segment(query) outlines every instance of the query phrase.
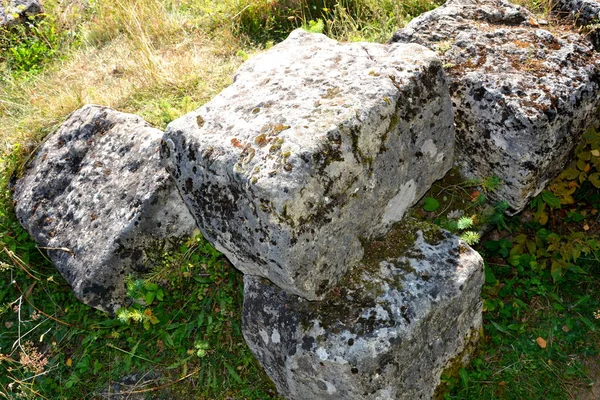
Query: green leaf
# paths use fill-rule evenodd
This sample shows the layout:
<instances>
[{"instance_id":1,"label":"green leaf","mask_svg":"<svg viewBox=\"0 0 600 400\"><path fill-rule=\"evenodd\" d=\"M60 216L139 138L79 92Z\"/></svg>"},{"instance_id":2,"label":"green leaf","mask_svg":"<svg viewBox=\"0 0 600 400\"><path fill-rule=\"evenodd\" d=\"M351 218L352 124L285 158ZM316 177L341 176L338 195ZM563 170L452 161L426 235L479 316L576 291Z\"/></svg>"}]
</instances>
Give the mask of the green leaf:
<instances>
[{"instance_id":1,"label":"green leaf","mask_svg":"<svg viewBox=\"0 0 600 400\"><path fill-rule=\"evenodd\" d=\"M460 235L460 239L464 241L467 244L471 246L476 244L478 243L480 239L480 235L478 232L470 231L465 231Z\"/></svg>"},{"instance_id":2,"label":"green leaf","mask_svg":"<svg viewBox=\"0 0 600 400\"><path fill-rule=\"evenodd\" d=\"M156 294L155 292L147 292L144 297L145 302L149 305L152 304L155 298Z\"/></svg>"},{"instance_id":3,"label":"green leaf","mask_svg":"<svg viewBox=\"0 0 600 400\"><path fill-rule=\"evenodd\" d=\"M439 202L435 199L430 197L426 198L425 198L424 202L423 209L428 212L432 212L438 209L440 206Z\"/></svg>"},{"instance_id":4,"label":"green leaf","mask_svg":"<svg viewBox=\"0 0 600 400\"><path fill-rule=\"evenodd\" d=\"M473 224L473 219L470 217L461 217L458 221L458 229L461 230L467 229L471 227Z\"/></svg>"},{"instance_id":5,"label":"green leaf","mask_svg":"<svg viewBox=\"0 0 600 400\"><path fill-rule=\"evenodd\" d=\"M552 208L560 208L561 206L560 201L552 192L545 190L541 192L542 200Z\"/></svg>"},{"instance_id":6,"label":"green leaf","mask_svg":"<svg viewBox=\"0 0 600 400\"><path fill-rule=\"evenodd\" d=\"M230 375L238 384L242 384L243 381L232 366L226 363L224 364Z\"/></svg>"},{"instance_id":7,"label":"green leaf","mask_svg":"<svg viewBox=\"0 0 600 400\"><path fill-rule=\"evenodd\" d=\"M573 211L569 211L568 213L567 211L567 215L570 220L574 222L579 222L585 219L585 217L581 214L577 212Z\"/></svg>"},{"instance_id":8,"label":"green leaf","mask_svg":"<svg viewBox=\"0 0 600 400\"><path fill-rule=\"evenodd\" d=\"M497 323L493 321L490 321L493 326L499 331L503 333L508 333L508 331L503 327Z\"/></svg>"},{"instance_id":9,"label":"green leaf","mask_svg":"<svg viewBox=\"0 0 600 400\"><path fill-rule=\"evenodd\" d=\"M164 332L162 336L165 343L170 347L174 347L174 343L172 338L170 334L166 332Z\"/></svg>"},{"instance_id":10,"label":"green leaf","mask_svg":"<svg viewBox=\"0 0 600 400\"><path fill-rule=\"evenodd\" d=\"M465 388L468 388L469 378L469 376L467 371L465 368L461 368L459 371L459 375L463 384Z\"/></svg>"},{"instance_id":11,"label":"green leaf","mask_svg":"<svg viewBox=\"0 0 600 400\"><path fill-rule=\"evenodd\" d=\"M580 267L576 265L570 265L568 268L568 270L579 274L587 274L587 272Z\"/></svg>"},{"instance_id":12,"label":"green leaf","mask_svg":"<svg viewBox=\"0 0 600 400\"><path fill-rule=\"evenodd\" d=\"M593 322L586 317L582 316L580 316L581 321L591 330L594 331L596 330L596 327Z\"/></svg>"},{"instance_id":13,"label":"green leaf","mask_svg":"<svg viewBox=\"0 0 600 400\"><path fill-rule=\"evenodd\" d=\"M563 267L557 260L553 260L552 262L551 269L551 274L554 281L555 282L557 281L562 277L563 273Z\"/></svg>"},{"instance_id":14,"label":"green leaf","mask_svg":"<svg viewBox=\"0 0 600 400\"><path fill-rule=\"evenodd\" d=\"M497 279L491 268L487 265L485 267L484 273L485 271L485 280L486 284L493 284L497 282Z\"/></svg>"}]
</instances>

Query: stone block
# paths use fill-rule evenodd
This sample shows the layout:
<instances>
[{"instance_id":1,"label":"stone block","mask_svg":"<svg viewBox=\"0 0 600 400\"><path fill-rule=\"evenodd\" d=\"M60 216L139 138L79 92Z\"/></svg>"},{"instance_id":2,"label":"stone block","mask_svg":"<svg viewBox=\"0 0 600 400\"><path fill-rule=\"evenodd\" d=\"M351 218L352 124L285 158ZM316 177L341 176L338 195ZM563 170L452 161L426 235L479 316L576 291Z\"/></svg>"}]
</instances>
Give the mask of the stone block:
<instances>
[{"instance_id":1,"label":"stone block","mask_svg":"<svg viewBox=\"0 0 600 400\"><path fill-rule=\"evenodd\" d=\"M503 184L495 194L496 199L507 201L513 213L522 210L531 198L539 193L549 181L563 169L584 130L599 122L600 91L600 59L591 46L583 37L555 26L540 27L534 15L522 8L501 0L450 0L446 4L415 19L394 35L391 42L418 43L438 52L444 63L454 107L456 127L456 157L463 172L468 176L482 178L497 176L503 180Z\"/></svg>"},{"instance_id":2,"label":"stone block","mask_svg":"<svg viewBox=\"0 0 600 400\"><path fill-rule=\"evenodd\" d=\"M159 150L162 132L150 126L139 116L118 112L106 107L87 105L71 114L55 133L51 134L42 145L33 163L16 185L14 196L17 217L38 244L44 249L83 303L111 313L125 304L125 275L149 270L147 251L155 251L169 245L170 240L176 240L191 235L195 229L195 221L187 209L169 175L159 163Z\"/></svg>"},{"instance_id":3,"label":"stone block","mask_svg":"<svg viewBox=\"0 0 600 400\"><path fill-rule=\"evenodd\" d=\"M322 35L296 30L283 42L246 62L237 73L234 83L201 108L171 123L166 129L162 155L164 164L173 177L205 237L239 269L245 273L266 277L283 289L309 299L320 299L351 265L361 259L363 251L360 240L385 233L391 224L401 219L406 209L417 201L435 180L443 176L451 166L453 158L453 115L442 66L434 53L418 45L341 44Z\"/></svg>"},{"instance_id":4,"label":"stone block","mask_svg":"<svg viewBox=\"0 0 600 400\"><path fill-rule=\"evenodd\" d=\"M343 280L324 300L311 302L285 292L262 278L246 275L245 280L243 323L243 333L251 349L277 387L280 394L289 400L357 400L372 399L399 400L432 399L443 370L461 367L475 348L482 329L482 306L480 291L484 281L483 262L479 254L453 235L437 227L409 220L399 223L382 239L367 244L363 262L350 270Z\"/></svg>"}]
</instances>

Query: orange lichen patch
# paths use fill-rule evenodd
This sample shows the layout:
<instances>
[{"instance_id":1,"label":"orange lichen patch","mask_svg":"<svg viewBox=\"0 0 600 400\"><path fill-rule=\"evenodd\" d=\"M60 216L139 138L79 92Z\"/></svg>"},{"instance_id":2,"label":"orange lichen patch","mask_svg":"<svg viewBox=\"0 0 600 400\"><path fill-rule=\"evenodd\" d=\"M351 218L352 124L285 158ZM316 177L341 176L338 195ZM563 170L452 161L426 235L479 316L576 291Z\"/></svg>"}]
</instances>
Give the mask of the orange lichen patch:
<instances>
[{"instance_id":1,"label":"orange lichen patch","mask_svg":"<svg viewBox=\"0 0 600 400\"><path fill-rule=\"evenodd\" d=\"M527 48L532 46L532 44L528 42L525 42L517 40L518 41L515 41L511 42L517 46L517 47L522 48Z\"/></svg>"},{"instance_id":2,"label":"orange lichen patch","mask_svg":"<svg viewBox=\"0 0 600 400\"><path fill-rule=\"evenodd\" d=\"M239 139L235 138L233 138L231 139L231 143L234 147L238 148L242 148L244 147Z\"/></svg>"}]
</instances>

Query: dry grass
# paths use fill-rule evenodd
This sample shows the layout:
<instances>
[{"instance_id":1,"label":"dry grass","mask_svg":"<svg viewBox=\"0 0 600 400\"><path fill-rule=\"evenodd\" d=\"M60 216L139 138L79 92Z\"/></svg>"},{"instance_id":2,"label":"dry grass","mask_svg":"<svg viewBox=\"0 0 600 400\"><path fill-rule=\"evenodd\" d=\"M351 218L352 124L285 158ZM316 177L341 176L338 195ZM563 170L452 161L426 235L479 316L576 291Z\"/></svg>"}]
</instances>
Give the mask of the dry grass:
<instances>
[{"instance_id":1,"label":"dry grass","mask_svg":"<svg viewBox=\"0 0 600 400\"><path fill-rule=\"evenodd\" d=\"M77 46L69 45L74 41L67 38L61 56L39 74L25 78L11 73L5 63L0 64L0 174L5 176L22 162L47 133L51 132L69 113L87 103L95 103L138 114L160 128L173 119L201 105L228 85L235 70L244 59L236 55L257 51L286 36L288 31L313 19L324 18L325 32L340 40L386 40L408 18L434 6L432 0L384 1L313 0L98 0L87 3L79 0L70 1L46 0L45 5L57 28L66 37L77 32ZM7 158L14 161L7 167Z\"/></svg>"},{"instance_id":2,"label":"dry grass","mask_svg":"<svg viewBox=\"0 0 600 400\"><path fill-rule=\"evenodd\" d=\"M132 2L113 2L101 0L94 10L88 23L83 28L83 44L67 54L64 61L57 61L42 73L28 79L14 76L3 70L4 79L0 83L0 134L3 155L11 154L16 146L20 146L20 154L27 154L50 131L71 112L87 103L106 105L127 112L138 113L161 128L170 120L205 102L228 85L235 70L243 60L236 55L241 46L233 37L209 38L205 33L190 27L183 15L168 11L158 0L140 0Z\"/></svg>"}]
</instances>

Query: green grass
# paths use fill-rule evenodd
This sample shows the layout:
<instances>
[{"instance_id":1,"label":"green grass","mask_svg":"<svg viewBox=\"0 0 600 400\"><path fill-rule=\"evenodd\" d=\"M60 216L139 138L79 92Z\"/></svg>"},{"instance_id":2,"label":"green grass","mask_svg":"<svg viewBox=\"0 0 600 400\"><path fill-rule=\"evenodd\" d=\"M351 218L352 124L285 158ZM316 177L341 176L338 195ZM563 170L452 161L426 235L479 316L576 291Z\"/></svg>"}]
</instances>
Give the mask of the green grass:
<instances>
[{"instance_id":1,"label":"green grass","mask_svg":"<svg viewBox=\"0 0 600 400\"><path fill-rule=\"evenodd\" d=\"M368 0L180 0L90 1L87 7L46 0L47 14L23 27L9 28L0 37L0 398L86 399L121 386L121 390L154 398L196 397L202 399L276 399L274 388L245 345L241 332L242 279L226 260L201 238L190 239L175 252L154 256L159 266L146 276L129 280L131 306L114 318L78 303L63 279L16 221L8 188L33 150L70 112L86 103L99 103L137 114L161 128L177 117L204 104L230 83L234 71L245 59L283 39L294 28L303 26L341 40L385 41L407 20L440 4L435 0L384 1ZM497 182L453 182L433 189L426 211L441 225L477 240L471 233L485 220L498 229L479 246L486 259L485 314L485 339L472 364L457 376L445 377L447 399L570 398L590 381L585 368L586 360L599 353L599 325L594 313L600 309L597 277L600 257L593 241L598 238L600 195L584 169L596 159L579 149L580 165L556 183L542 196L519 218L505 219L501 205L484 217L485 196ZM465 216L447 218L444 213L459 203L468 205ZM572 192L569 176L581 183ZM535 340L545 339L545 349Z\"/></svg>"}]
</instances>

